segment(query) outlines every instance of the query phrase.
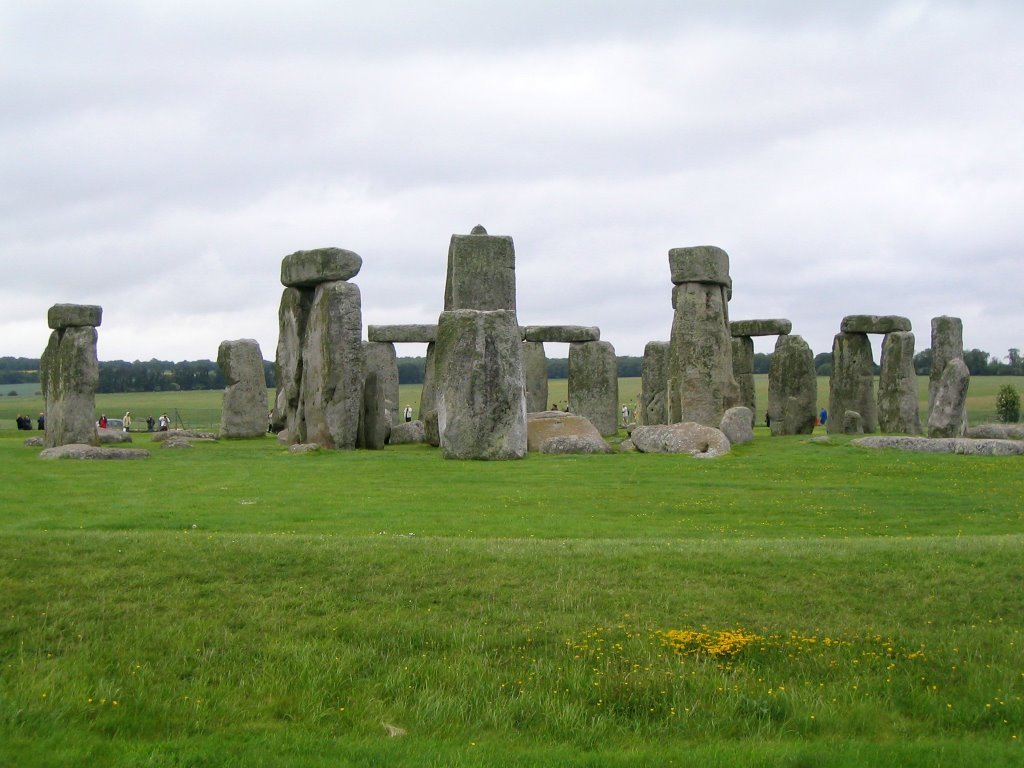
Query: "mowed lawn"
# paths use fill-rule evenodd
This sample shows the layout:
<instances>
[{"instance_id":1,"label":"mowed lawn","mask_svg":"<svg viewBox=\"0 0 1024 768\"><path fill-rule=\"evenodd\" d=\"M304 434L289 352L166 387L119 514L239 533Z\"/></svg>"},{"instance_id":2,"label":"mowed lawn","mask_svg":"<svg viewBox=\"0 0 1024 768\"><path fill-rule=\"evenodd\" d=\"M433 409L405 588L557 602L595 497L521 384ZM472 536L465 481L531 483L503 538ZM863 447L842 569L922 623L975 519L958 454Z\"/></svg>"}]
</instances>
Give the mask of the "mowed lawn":
<instances>
[{"instance_id":1,"label":"mowed lawn","mask_svg":"<svg viewBox=\"0 0 1024 768\"><path fill-rule=\"evenodd\" d=\"M827 444L766 435L716 461L631 454L581 457L532 455L519 462L451 462L424 445L291 456L271 438L163 449L138 433L134 439L152 458L134 462L47 462L21 443L27 433L6 428L0 439L0 765L222 766L667 765L733 766L1022 765L1024 757L1024 458L867 452L836 436ZM134 402L158 412L205 393L167 393Z\"/></svg>"}]
</instances>

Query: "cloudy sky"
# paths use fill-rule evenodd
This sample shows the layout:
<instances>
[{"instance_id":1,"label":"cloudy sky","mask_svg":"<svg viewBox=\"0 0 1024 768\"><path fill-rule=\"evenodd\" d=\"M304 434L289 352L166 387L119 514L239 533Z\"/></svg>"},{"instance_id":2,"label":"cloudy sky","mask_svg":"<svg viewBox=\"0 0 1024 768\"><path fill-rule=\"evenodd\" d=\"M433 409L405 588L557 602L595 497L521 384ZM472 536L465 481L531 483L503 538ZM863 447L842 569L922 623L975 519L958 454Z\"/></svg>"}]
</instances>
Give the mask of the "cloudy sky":
<instances>
[{"instance_id":1,"label":"cloudy sky","mask_svg":"<svg viewBox=\"0 0 1024 768\"><path fill-rule=\"evenodd\" d=\"M360 253L364 324L434 322L441 309L448 239L479 224L515 239L520 323L598 325L620 354L641 354L646 340L668 339L672 309L667 251L674 247L714 243L729 252L734 286L731 319L788 317L816 352L829 351L842 316L858 312L909 316L922 349L929 345L931 316L962 316L966 345L999 354L1024 344L1024 2L851 0L559 2L290 0L286 2L0 0L0 355L39 356L47 342L46 309L58 301L103 305L99 359L214 359L221 339L256 338L268 360L274 357L281 257L297 250L336 245Z\"/></svg>"}]
</instances>

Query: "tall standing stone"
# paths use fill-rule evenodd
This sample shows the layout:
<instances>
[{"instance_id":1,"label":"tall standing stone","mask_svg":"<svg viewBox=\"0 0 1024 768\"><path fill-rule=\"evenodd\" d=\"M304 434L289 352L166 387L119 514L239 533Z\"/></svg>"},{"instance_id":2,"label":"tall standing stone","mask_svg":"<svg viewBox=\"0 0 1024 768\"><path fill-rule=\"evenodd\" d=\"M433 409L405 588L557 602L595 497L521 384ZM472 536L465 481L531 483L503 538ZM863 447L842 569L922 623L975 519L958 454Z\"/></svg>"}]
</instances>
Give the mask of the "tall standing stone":
<instances>
[{"instance_id":1,"label":"tall standing stone","mask_svg":"<svg viewBox=\"0 0 1024 768\"><path fill-rule=\"evenodd\" d=\"M812 434L815 425L817 413L817 380L811 347L798 335L779 335L773 354L769 374L768 411L771 418L770 428L773 435Z\"/></svg>"},{"instance_id":2,"label":"tall standing stone","mask_svg":"<svg viewBox=\"0 0 1024 768\"><path fill-rule=\"evenodd\" d=\"M527 450L527 428L522 342L515 311L453 310L442 312L439 318L435 354L435 365L438 383L436 390L436 411L440 446L446 458L498 460L524 458Z\"/></svg>"},{"instance_id":3,"label":"tall standing stone","mask_svg":"<svg viewBox=\"0 0 1024 768\"><path fill-rule=\"evenodd\" d=\"M964 417L966 400L971 375L963 359L952 359L945 366L936 390L934 402L928 417L928 437L935 438L961 437L966 434L967 423Z\"/></svg>"},{"instance_id":4,"label":"tall standing stone","mask_svg":"<svg viewBox=\"0 0 1024 768\"><path fill-rule=\"evenodd\" d=\"M717 428L726 410L739 401L739 390L732 371L732 339L728 316L728 298L731 291L728 256L724 250L713 246L690 247L669 250L669 260L672 280L675 285L673 294L675 310L670 344L668 380L671 422L690 421Z\"/></svg>"},{"instance_id":5,"label":"tall standing stone","mask_svg":"<svg viewBox=\"0 0 1024 768\"><path fill-rule=\"evenodd\" d=\"M273 420L275 425L286 430L290 443L315 442L325 447L349 449L356 446L364 390L361 303L359 287L347 281L358 273L363 260L353 252L336 247L294 252L282 260L281 281L286 286L279 309L279 337L275 364L277 387Z\"/></svg>"},{"instance_id":6,"label":"tall standing stone","mask_svg":"<svg viewBox=\"0 0 1024 768\"><path fill-rule=\"evenodd\" d=\"M548 385L547 360L543 342L523 341L523 350L524 372L526 389L527 409L528 413L534 413L546 411L548 406Z\"/></svg>"},{"instance_id":7,"label":"tall standing stone","mask_svg":"<svg viewBox=\"0 0 1024 768\"><path fill-rule=\"evenodd\" d=\"M450 242L444 302L444 310L470 309L487 311L516 310L515 255L512 237L488 235L485 229L479 225L468 235L453 235Z\"/></svg>"},{"instance_id":8,"label":"tall standing stone","mask_svg":"<svg viewBox=\"0 0 1024 768\"><path fill-rule=\"evenodd\" d=\"M240 339L231 341L224 341L219 345L217 361L226 381L221 416L220 433L223 438L246 438L264 436L267 431L267 392L262 355L258 342L252 339Z\"/></svg>"},{"instance_id":9,"label":"tall standing stone","mask_svg":"<svg viewBox=\"0 0 1024 768\"><path fill-rule=\"evenodd\" d=\"M940 316L931 319L931 345L932 359L929 380L929 394L928 409L930 414L934 406L934 402L941 378L946 366L953 360L963 360L963 334L962 319L948 316Z\"/></svg>"},{"instance_id":10,"label":"tall standing stone","mask_svg":"<svg viewBox=\"0 0 1024 768\"><path fill-rule=\"evenodd\" d=\"M363 354L360 292L356 285L348 282L331 282L318 285L315 291L302 352L303 361L302 394L305 429L301 442L314 442L326 447L352 449L356 445L363 390Z\"/></svg>"},{"instance_id":11,"label":"tall standing stone","mask_svg":"<svg viewBox=\"0 0 1024 768\"><path fill-rule=\"evenodd\" d=\"M438 431L436 396L438 382L436 370L435 357L436 341L427 344L425 359L424 376L420 402L419 419L423 422L426 441L434 447L440 447L440 437Z\"/></svg>"},{"instance_id":12,"label":"tall standing stone","mask_svg":"<svg viewBox=\"0 0 1024 768\"><path fill-rule=\"evenodd\" d=\"M279 334L275 362L275 377L276 387L275 402L272 420L275 431L286 430L289 435L295 436L299 434L300 426L304 421L301 405L302 347L314 292L312 288L285 287L279 306Z\"/></svg>"},{"instance_id":13,"label":"tall standing stone","mask_svg":"<svg viewBox=\"0 0 1024 768\"><path fill-rule=\"evenodd\" d=\"M608 341L571 343L569 347L568 366L568 403L570 412L587 418L603 436L615 435L618 429L618 383L617 362L614 348Z\"/></svg>"},{"instance_id":14,"label":"tall standing stone","mask_svg":"<svg viewBox=\"0 0 1024 768\"><path fill-rule=\"evenodd\" d=\"M919 410L916 373L913 362L915 343L914 334L909 332L890 332L884 336L881 355L881 368L878 393L878 420L881 431L889 433L901 433L916 435L922 432Z\"/></svg>"},{"instance_id":15,"label":"tall standing stone","mask_svg":"<svg viewBox=\"0 0 1024 768\"><path fill-rule=\"evenodd\" d=\"M874 379L872 350L867 333L840 333L835 336L833 346L833 367L830 380L829 412L833 417L827 422L827 430L830 434L842 431L841 415L848 411L853 411L861 415L864 432L873 433L877 428L877 404L874 394Z\"/></svg>"},{"instance_id":16,"label":"tall standing stone","mask_svg":"<svg viewBox=\"0 0 1024 768\"><path fill-rule=\"evenodd\" d=\"M639 425L659 425L668 423L667 387L669 342L651 341L645 345L642 367L642 377L640 397L638 405L637 421Z\"/></svg>"},{"instance_id":17,"label":"tall standing stone","mask_svg":"<svg viewBox=\"0 0 1024 768\"><path fill-rule=\"evenodd\" d=\"M364 343L364 366L366 371L376 371L381 387L386 415L386 420L388 427L399 422L399 376L396 351L393 342L371 342Z\"/></svg>"},{"instance_id":18,"label":"tall standing stone","mask_svg":"<svg viewBox=\"0 0 1024 768\"><path fill-rule=\"evenodd\" d=\"M748 336L732 336L732 356L733 374L739 389L739 401L740 405L747 407L756 421L756 397L754 373L754 352L753 339Z\"/></svg>"},{"instance_id":19,"label":"tall standing stone","mask_svg":"<svg viewBox=\"0 0 1024 768\"><path fill-rule=\"evenodd\" d=\"M390 429L389 417L383 382L376 368L370 368L365 371L363 386L360 419L359 417L357 447L372 450L380 450L386 444Z\"/></svg>"},{"instance_id":20,"label":"tall standing stone","mask_svg":"<svg viewBox=\"0 0 1024 768\"><path fill-rule=\"evenodd\" d=\"M102 310L99 306L60 304L52 306L48 313L48 323L52 331L48 344L41 358L41 385L45 401L45 429L44 444L48 448L75 443L98 445L98 438L95 422L95 397L99 376L98 362L96 349L98 336L96 328L101 322Z\"/></svg>"}]
</instances>

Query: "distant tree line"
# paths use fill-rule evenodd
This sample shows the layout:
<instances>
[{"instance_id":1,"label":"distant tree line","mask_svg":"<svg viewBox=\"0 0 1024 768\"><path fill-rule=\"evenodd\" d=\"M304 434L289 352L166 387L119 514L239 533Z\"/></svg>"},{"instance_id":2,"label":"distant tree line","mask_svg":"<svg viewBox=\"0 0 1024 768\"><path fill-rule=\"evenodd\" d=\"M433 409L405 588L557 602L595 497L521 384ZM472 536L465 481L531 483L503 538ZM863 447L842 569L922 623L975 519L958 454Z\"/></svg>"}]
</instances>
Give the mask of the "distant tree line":
<instances>
[{"instance_id":1,"label":"distant tree line","mask_svg":"<svg viewBox=\"0 0 1024 768\"><path fill-rule=\"evenodd\" d=\"M205 360L175 362L152 359L148 361L100 361L98 393L222 389L225 385L223 374L215 361ZM971 374L977 376L1002 375L1024 375L1024 359L1019 348L1010 348L1006 357L1000 358L978 349L965 350L964 360ZM0 357L0 385L39 383L39 359L16 357ZM402 384L422 384L425 365L425 357L404 357L398 359L399 379ZM638 356L618 356L618 376L625 378L642 376L643 358ZM568 358L550 358L547 362L548 379L565 379L568 375ZM927 375L931 370L932 352L926 348L914 356L914 364L917 375ZM813 357L817 375L828 376L832 370L832 354L825 352ZM772 353L755 353L753 363L754 373L768 374ZM275 387L273 362L264 360L264 375L268 387ZM877 362L874 371L879 372Z\"/></svg>"}]
</instances>

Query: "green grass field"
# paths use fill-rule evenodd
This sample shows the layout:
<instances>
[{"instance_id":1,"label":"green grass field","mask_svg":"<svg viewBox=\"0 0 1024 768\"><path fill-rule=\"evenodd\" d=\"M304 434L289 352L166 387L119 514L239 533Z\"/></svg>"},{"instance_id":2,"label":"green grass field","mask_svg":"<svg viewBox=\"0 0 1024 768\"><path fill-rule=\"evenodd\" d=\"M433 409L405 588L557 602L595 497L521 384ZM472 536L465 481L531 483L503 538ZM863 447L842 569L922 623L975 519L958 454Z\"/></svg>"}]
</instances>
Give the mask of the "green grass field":
<instances>
[{"instance_id":1,"label":"green grass field","mask_svg":"<svg viewBox=\"0 0 1024 768\"><path fill-rule=\"evenodd\" d=\"M910 454L858 450L841 436L824 445L766 434L715 461L633 454L582 457L533 455L519 462L451 462L426 446L291 456L270 437L169 450L134 436L153 456L138 462L43 462L0 411L0 765L219 766L873 766L1024 765L1024 462L1021 458ZM108 414L219 411L219 392L99 397ZM972 398L972 420L987 406Z\"/></svg>"}]
</instances>

